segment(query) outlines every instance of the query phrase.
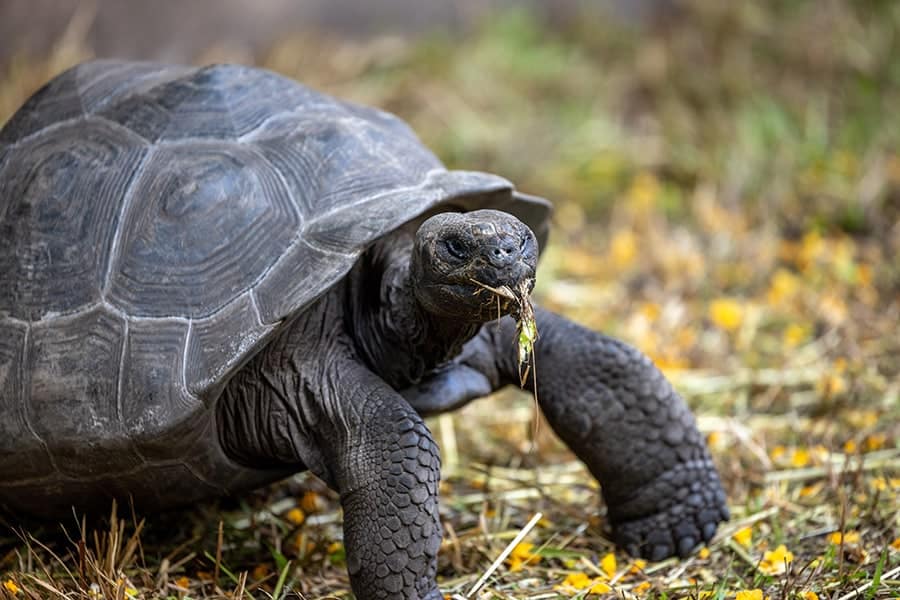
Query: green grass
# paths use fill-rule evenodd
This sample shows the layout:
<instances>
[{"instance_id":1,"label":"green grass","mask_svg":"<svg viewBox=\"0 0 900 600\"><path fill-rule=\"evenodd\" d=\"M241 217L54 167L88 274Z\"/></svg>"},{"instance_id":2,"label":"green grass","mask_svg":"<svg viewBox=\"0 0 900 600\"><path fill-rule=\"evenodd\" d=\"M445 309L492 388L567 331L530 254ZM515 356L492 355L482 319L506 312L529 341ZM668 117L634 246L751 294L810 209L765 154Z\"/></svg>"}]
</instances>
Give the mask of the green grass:
<instances>
[{"instance_id":1,"label":"green grass","mask_svg":"<svg viewBox=\"0 0 900 600\"><path fill-rule=\"evenodd\" d=\"M772 598L897 598L900 590L900 261L900 22L900 4L872 1L722 3L696 0L666 29L643 31L587 15L568 30L549 31L524 11L499 14L460 40L438 33L416 41L289 38L274 44L257 62L343 97L386 108L402 115L449 166L500 172L526 191L553 199L557 207L552 241L543 258L536 295L541 303L640 347L662 366L695 409L727 487L733 517L701 556L642 566L618 552L611 579L603 569L613 551L592 479L541 423L535 436L532 399L512 390L429 422L443 451L442 517L447 527L438 570L443 591L465 594L536 512L544 515L519 549L492 574L478 598L595 597L559 587L569 575L601 579L620 597L729 599L754 590ZM302 475L239 499L166 515L133 516L125 506L108 523L16 524L0 539L0 598L320 598L349 597L336 498L317 479ZM4 120L45 78L91 52L70 40L47 57L14 59L0 73L0 120ZM782 545L794 558L783 573L766 556Z\"/></svg>"}]
</instances>

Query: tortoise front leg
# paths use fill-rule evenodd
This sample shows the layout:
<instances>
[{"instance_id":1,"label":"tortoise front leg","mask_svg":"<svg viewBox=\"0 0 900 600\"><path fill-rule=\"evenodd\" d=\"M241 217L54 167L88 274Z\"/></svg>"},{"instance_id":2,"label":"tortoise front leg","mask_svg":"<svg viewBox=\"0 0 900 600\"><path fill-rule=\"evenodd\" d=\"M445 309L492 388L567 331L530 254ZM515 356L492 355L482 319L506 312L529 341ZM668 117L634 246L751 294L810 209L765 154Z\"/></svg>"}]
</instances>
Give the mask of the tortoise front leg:
<instances>
[{"instance_id":1,"label":"tortoise front leg","mask_svg":"<svg viewBox=\"0 0 900 600\"><path fill-rule=\"evenodd\" d=\"M316 354L313 362L300 361L285 369L292 361L276 346L232 379L220 402L219 427L224 449L236 462L257 468L306 467L339 493L344 513L344 540L351 585L358 600L402 599L409 600L441 600L435 579L441 535L437 498L440 469L439 451L422 419L401 396L355 359L350 349L338 349L332 357Z\"/></svg>"},{"instance_id":2,"label":"tortoise front leg","mask_svg":"<svg viewBox=\"0 0 900 600\"><path fill-rule=\"evenodd\" d=\"M600 481L615 541L631 554L658 560L674 554L685 555L714 535L719 522L729 517L719 477L689 408L647 356L622 342L587 329L553 313L539 308L536 313L539 339L535 347L537 365L538 401L553 429ZM488 362L482 352L482 371L502 384L518 381L515 323L506 317L499 326L488 324L478 337L489 340L496 352L495 360Z\"/></svg>"},{"instance_id":3,"label":"tortoise front leg","mask_svg":"<svg viewBox=\"0 0 900 600\"><path fill-rule=\"evenodd\" d=\"M403 398L357 361L348 359L331 367L323 400L314 404L326 408L325 418L313 428L325 473L317 473L339 492L344 514L344 539L349 573L354 594L361 600L392 598L438 600L442 597L435 580L441 536L437 497L440 474L439 450L422 419Z\"/></svg>"}]
</instances>

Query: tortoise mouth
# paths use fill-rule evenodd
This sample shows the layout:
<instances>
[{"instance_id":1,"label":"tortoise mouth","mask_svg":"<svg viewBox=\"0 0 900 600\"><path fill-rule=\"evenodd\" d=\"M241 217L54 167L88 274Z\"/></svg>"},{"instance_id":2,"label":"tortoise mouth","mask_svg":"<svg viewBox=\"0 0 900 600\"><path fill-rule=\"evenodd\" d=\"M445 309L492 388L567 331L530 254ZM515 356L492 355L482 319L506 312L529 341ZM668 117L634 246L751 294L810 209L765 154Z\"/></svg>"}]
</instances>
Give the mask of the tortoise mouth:
<instances>
[{"instance_id":1,"label":"tortoise mouth","mask_svg":"<svg viewBox=\"0 0 900 600\"><path fill-rule=\"evenodd\" d=\"M459 318L469 321L484 322L513 313L521 302L511 290L526 290L529 294L535 285L534 275L516 279L507 284L494 286L474 278L468 278L463 282L437 282L428 284L421 287L418 294L420 300L430 312L453 318Z\"/></svg>"}]
</instances>

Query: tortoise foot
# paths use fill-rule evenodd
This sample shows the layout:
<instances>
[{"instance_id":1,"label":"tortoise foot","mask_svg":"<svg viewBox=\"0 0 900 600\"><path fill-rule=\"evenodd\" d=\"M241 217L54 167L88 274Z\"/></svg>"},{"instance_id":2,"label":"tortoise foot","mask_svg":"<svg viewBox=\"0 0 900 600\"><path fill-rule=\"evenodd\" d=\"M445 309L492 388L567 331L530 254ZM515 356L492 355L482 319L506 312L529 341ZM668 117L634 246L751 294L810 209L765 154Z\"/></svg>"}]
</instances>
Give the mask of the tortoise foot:
<instances>
[{"instance_id":1,"label":"tortoise foot","mask_svg":"<svg viewBox=\"0 0 900 600\"><path fill-rule=\"evenodd\" d=\"M655 561L659 561L674 555L685 557L714 536L719 523L728 520L729 516L725 495L714 467L707 461L698 461L699 464L685 464L674 470L666 472L650 483L643 486L624 503L609 507L614 540L631 555Z\"/></svg>"}]
</instances>

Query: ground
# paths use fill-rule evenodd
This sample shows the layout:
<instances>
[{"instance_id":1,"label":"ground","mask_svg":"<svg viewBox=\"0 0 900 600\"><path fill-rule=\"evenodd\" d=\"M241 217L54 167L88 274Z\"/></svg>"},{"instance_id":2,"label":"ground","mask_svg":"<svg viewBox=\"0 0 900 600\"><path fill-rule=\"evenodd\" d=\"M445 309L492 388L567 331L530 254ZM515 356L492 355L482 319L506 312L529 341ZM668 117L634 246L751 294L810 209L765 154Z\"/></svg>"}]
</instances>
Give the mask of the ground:
<instances>
[{"instance_id":1,"label":"ground","mask_svg":"<svg viewBox=\"0 0 900 600\"><path fill-rule=\"evenodd\" d=\"M550 32L524 13L504 13L460 40L436 34L414 42L391 38L365 42L303 37L279 41L257 62L346 98L384 107L402 115L450 166L495 171L557 204L553 233L539 272L536 300L586 325L620 337L649 353L693 406L723 477L733 517L707 547L688 559L648 564L616 551L608 537L596 484L539 419L529 396L511 390L429 422L443 452L442 513L445 529L439 574L442 589L452 598L636 597L641 598L897 598L900 594L900 124L900 5L888 2L691 3L680 19L645 31L587 17L574 29ZM0 598L349 598L336 497L313 477L302 476L242 498L167 515L136 516L125 506L103 524L27 525L11 522L0 538ZM91 53L70 35L48 57L12 59L0 79L0 122L44 79ZM525 534L504 560L496 561L519 534ZM230 58L214 49L199 62ZM479 591L469 593L486 572L491 574Z\"/></svg>"}]
</instances>

